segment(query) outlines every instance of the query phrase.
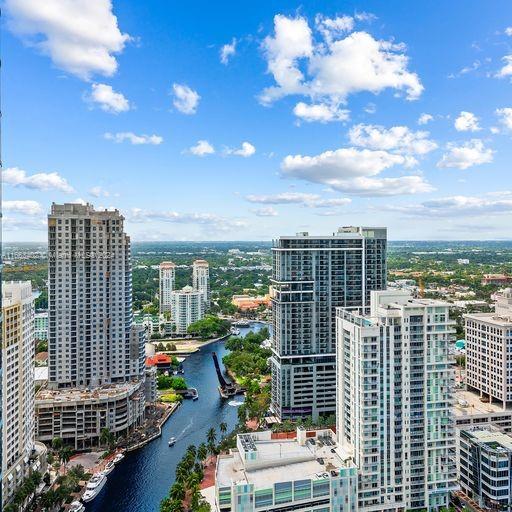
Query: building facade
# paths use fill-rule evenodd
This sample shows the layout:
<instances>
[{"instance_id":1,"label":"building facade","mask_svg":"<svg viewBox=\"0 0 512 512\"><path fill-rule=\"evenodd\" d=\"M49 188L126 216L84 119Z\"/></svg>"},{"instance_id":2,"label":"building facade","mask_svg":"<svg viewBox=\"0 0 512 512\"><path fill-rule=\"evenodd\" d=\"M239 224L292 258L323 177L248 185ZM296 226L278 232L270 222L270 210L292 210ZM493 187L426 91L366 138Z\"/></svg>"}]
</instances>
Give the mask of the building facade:
<instances>
[{"instance_id":1,"label":"building facade","mask_svg":"<svg viewBox=\"0 0 512 512\"><path fill-rule=\"evenodd\" d=\"M502 404L503 409L512 404L512 289L508 288L500 294L496 294L495 313L473 313L464 315L466 340L466 382L469 389L477 391L482 397L491 402L496 401Z\"/></svg>"},{"instance_id":2,"label":"building facade","mask_svg":"<svg viewBox=\"0 0 512 512\"><path fill-rule=\"evenodd\" d=\"M175 288L175 273L176 265L172 262L161 262L159 268L159 291L160 313L171 312L171 295Z\"/></svg>"},{"instance_id":3,"label":"building facade","mask_svg":"<svg viewBox=\"0 0 512 512\"><path fill-rule=\"evenodd\" d=\"M357 511L357 469L351 460L339 452L332 431L326 430L305 432L302 428L294 439L278 439L269 431L237 435L237 450L231 450L230 455L220 455L217 460L215 480L215 501L211 510L245 512L279 510L299 512L337 512L342 511L353 512Z\"/></svg>"},{"instance_id":4,"label":"building facade","mask_svg":"<svg viewBox=\"0 0 512 512\"><path fill-rule=\"evenodd\" d=\"M371 293L370 314L363 314L359 311L339 308L337 312L337 358L338 372L337 429L338 443L348 452L352 453L359 472L359 508L370 511L429 510L448 505L450 491L456 489L455 461L451 459L451 451L455 451L455 434L451 410L454 381L448 353L449 341L454 333L454 322L449 319L449 304L425 299L414 299L405 291L377 291Z\"/></svg>"},{"instance_id":5,"label":"building facade","mask_svg":"<svg viewBox=\"0 0 512 512\"><path fill-rule=\"evenodd\" d=\"M365 307L369 305L370 291L383 289L386 285L386 255L387 233L385 228L341 227L333 236L311 236L307 233L282 237L274 241L272 287L271 295L273 324L271 369L272 373L272 412L281 419L311 415L315 419L320 415L334 414L336 394L335 335L335 307Z\"/></svg>"},{"instance_id":6,"label":"building facade","mask_svg":"<svg viewBox=\"0 0 512 512\"><path fill-rule=\"evenodd\" d=\"M34 336L36 340L46 341L48 338L48 311L40 311L35 313L34 322Z\"/></svg>"},{"instance_id":7,"label":"building facade","mask_svg":"<svg viewBox=\"0 0 512 512\"><path fill-rule=\"evenodd\" d=\"M2 311L3 315L2 336L2 357L3 363L2 386L3 392L2 401L3 421L2 444L2 507L9 502L28 474L31 467L30 463L35 446L34 427L34 346L34 303L30 281L4 282L2 289Z\"/></svg>"},{"instance_id":8,"label":"building facade","mask_svg":"<svg viewBox=\"0 0 512 512\"><path fill-rule=\"evenodd\" d=\"M172 306L171 311L173 321L175 325L176 333L181 335L185 335L189 326L203 317L203 304L204 296L202 291L193 288L189 286L185 286L183 289L175 291L171 294L171 302Z\"/></svg>"},{"instance_id":9,"label":"building facade","mask_svg":"<svg viewBox=\"0 0 512 512\"><path fill-rule=\"evenodd\" d=\"M203 313L209 308L210 302L210 294L209 271L209 263L205 260L200 259L193 262L192 275L192 287L196 290L201 292L202 297Z\"/></svg>"},{"instance_id":10,"label":"building facade","mask_svg":"<svg viewBox=\"0 0 512 512\"><path fill-rule=\"evenodd\" d=\"M130 253L130 239L123 230L124 218L118 211L97 211L89 204L53 204L48 219L48 263L49 327L48 334L49 356L49 386L55 388L92 387L144 378L144 341L140 328L132 325L132 285Z\"/></svg>"}]
</instances>

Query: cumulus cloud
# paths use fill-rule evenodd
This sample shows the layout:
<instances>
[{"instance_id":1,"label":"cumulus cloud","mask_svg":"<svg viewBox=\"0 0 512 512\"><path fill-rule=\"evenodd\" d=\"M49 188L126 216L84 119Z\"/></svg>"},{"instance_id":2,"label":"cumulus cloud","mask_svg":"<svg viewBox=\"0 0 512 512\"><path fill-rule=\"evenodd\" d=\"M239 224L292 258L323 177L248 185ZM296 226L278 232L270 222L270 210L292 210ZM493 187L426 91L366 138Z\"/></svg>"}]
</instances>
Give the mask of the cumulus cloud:
<instances>
[{"instance_id":1,"label":"cumulus cloud","mask_svg":"<svg viewBox=\"0 0 512 512\"><path fill-rule=\"evenodd\" d=\"M126 97L122 93L116 92L110 85L104 84L96 83L92 85L91 90L89 94L85 96L86 101L93 104L97 104L103 111L114 114L120 114L118 113L129 111L131 106Z\"/></svg>"},{"instance_id":2,"label":"cumulus cloud","mask_svg":"<svg viewBox=\"0 0 512 512\"><path fill-rule=\"evenodd\" d=\"M422 113L418 119L418 121L417 121L419 125L425 125L429 123L429 122L433 120L433 116L430 114L426 113Z\"/></svg>"},{"instance_id":3,"label":"cumulus cloud","mask_svg":"<svg viewBox=\"0 0 512 512\"><path fill-rule=\"evenodd\" d=\"M47 227L47 223L46 219L42 218L20 217L15 217L5 216L2 220L2 229L5 231L32 230L45 231Z\"/></svg>"},{"instance_id":4,"label":"cumulus cloud","mask_svg":"<svg viewBox=\"0 0 512 512\"><path fill-rule=\"evenodd\" d=\"M512 36L512 25L511 27L507 27L505 30L505 34L508 36Z\"/></svg>"},{"instance_id":5,"label":"cumulus cloud","mask_svg":"<svg viewBox=\"0 0 512 512\"><path fill-rule=\"evenodd\" d=\"M213 146L206 140L199 140L195 146L190 147L188 151L193 154L200 157L215 153L215 150Z\"/></svg>"},{"instance_id":6,"label":"cumulus cloud","mask_svg":"<svg viewBox=\"0 0 512 512\"><path fill-rule=\"evenodd\" d=\"M265 89L260 96L260 101L267 105L287 95L302 95L311 98L314 104L323 103L336 106L346 102L349 95L364 91L377 94L386 89L393 89L398 92L403 92L409 100L417 99L424 89L417 74L408 70L408 60L404 45L375 39L367 32L352 32L347 35L352 27L350 17L326 18L319 16L316 23L316 31L320 36L321 41L317 42L312 29L305 18L276 15L274 19L274 33L265 38L262 46L269 72L275 80L275 85Z\"/></svg>"},{"instance_id":7,"label":"cumulus cloud","mask_svg":"<svg viewBox=\"0 0 512 512\"><path fill-rule=\"evenodd\" d=\"M9 15L9 28L29 45L34 47L42 53L50 57L55 66L87 81L94 75L112 76L116 72L118 65L115 55L122 52L130 36L120 31L117 18L114 14L111 0L5 0L4 4Z\"/></svg>"},{"instance_id":8,"label":"cumulus cloud","mask_svg":"<svg viewBox=\"0 0 512 512\"><path fill-rule=\"evenodd\" d=\"M93 186L89 191L90 195L97 198L102 197L109 197L110 195L109 191L105 190L103 187L99 186Z\"/></svg>"},{"instance_id":9,"label":"cumulus cloud","mask_svg":"<svg viewBox=\"0 0 512 512\"><path fill-rule=\"evenodd\" d=\"M496 77L499 78L505 78L511 76L512 76L512 55L507 55L502 58L503 63L504 63L502 68L497 72Z\"/></svg>"},{"instance_id":10,"label":"cumulus cloud","mask_svg":"<svg viewBox=\"0 0 512 512\"><path fill-rule=\"evenodd\" d=\"M2 179L4 183L17 187L25 187L31 189L46 191L51 190L56 190L67 193L75 192L72 186L57 172L45 173L42 172L28 175L26 171L16 167L12 167L10 168L6 168L2 173Z\"/></svg>"},{"instance_id":11,"label":"cumulus cloud","mask_svg":"<svg viewBox=\"0 0 512 512\"><path fill-rule=\"evenodd\" d=\"M325 152L315 156L289 155L284 158L281 164L281 171L284 176L327 185L333 189L357 195L370 196L385 196L431 192L434 188L419 175L405 176L394 178L385 178L375 177L383 171L398 165L409 166L417 161L410 156L398 154L380 150L359 149L352 147Z\"/></svg>"},{"instance_id":12,"label":"cumulus cloud","mask_svg":"<svg viewBox=\"0 0 512 512\"><path fill-rule=\"evenodd\" d=\"M345 121L349 119L350 110L342 109L335 105L330 105L325 103L307 104L303 102L300 102L295 105L293 112L299 119L308 122L319 122L324 123L336 121Z\"/></svg>"},{"instance_id":13,"label":"cumulus cloud","mask_svg":"<svg viewBox=\"0 0 512 512\"><path fill-rule=\"evenodd\" d=\"M253 194L246 196L246 200L252 203L267 204L277 205L278 204L296 204L312 208L318 208L344 206L351 203L351 199L347 198L338 198L324 199L317 194L294 192L285 192L280 194L268 195L261 195Z\"/></svg>"},{"instance_id":14,"label":"cumulus cloud","mask_svg":"<svg viewBox=\"0 0 512 512\"><path fill-rule=\"evenodd\" d=\"M395 126L388 129L378 125L371 125L359 124L352 127L349 132L349 138L352 144L374 150L394 151L399 153L423 155L429 153L437 148L437 144L433 141L429 139L429 132L425 131L411 131L407 126Z\"/></svg>"},{"instance_id":15,"label":"cumulus cloud","mask_svg":"<svg viewBox=\"0 0 512 512\"><path fill-rule=\"evenodd\" d=\"M154 134L152 135L138 135L132 132L119 132L114 134L108 132L103 135L106 140L110 140L116 143L122 143L126 141L130 142L133 145L160 145L163 141L163 137Z\"/></svg>"},{"instance_id":16,"label":"cumulus cloud","mask_svg":"<svg viewBox=\"0 0 512 512\"><path fill-rule=\"evenodd\" d=\"M188 86L184 84L180 84L174 83L173 86L173 104L176 109L182 113L189 115L195 114L197 110L200 98L201 98L199 94Z\"/></svg>"},{"instance_id":17,"label":"cumulus cloud","mask_svg":"<svg viewBox=\"0 0 512 512\"><path fill-rule=\"evenodd\" d=\"M8 201L3 201L2 206L3 210L7 212L18 213L29 215L38 215L42 213L43 209L41 205L36 201L32 200L6 200Z\"/></svg>"},{"instance_id":18,"label":"cumulus cloud","mask_svg":"<svg viewBox=\"0 0 512 512\"><path fill-rule=\"evenodd\" d=\"M220 54L220 60L222 64L227 65L229 62L230 58L234 56L236 53L236 47L237 41L234 37L231 42L232 43L226 44L225 44L221 47Z\"/></svg>"},{"instance_id":19,"label":"cumulus cloud","mask_svg":"<svg viewBox=\"0 0 512 512\"><path fill-rule=\"evenodd\" d=\"M443 155L441 160L436 165L440 168L455 168L463 170L473 166L492 162L494 151L485 147L483 141L479 139L473 139L457 146L454 142L447 145L447 152Z\"/></svg>"},{"instance_id":20,"label":"cumulus cloud","mask_svg":"<svg viewBox=\"0 0 512 512\"><path fill-rule=\"evenodd\" d=\"M496 110L495 112L498 117L500 123L504 128L504 129L508 131L512 131L512 108L508 107L504 107L506 108L501 108Z\"/></svg>"},{"instance_id":21,"label":"cumulus cloud","mask_svg":"<svg viewBox=\"0 0 512 512\"><path fill-rule=\"evenodd\" d=\"M454 122L454 126L457 131L468 131L473 132L478 131L481 129L478 123L478 117L472 113L467 111L461 111L459 115Z\"/></svg>"},{"instance_id":22,"label":"cumulus cloud","mask_svg":"<svg viewBox=\"0 0 512 512\"><path fill-rule=\"evenodd\" d=\"M255 154L256 150L255 146L250 143L246 141L245 140L240 148L227 148L225 149L225 153L229 155L233 155L245 157L249 157Z\"/></svg>"},{"instance_id":23,"label":"cumulus cloud","mask_svg":"<svg viewBox=\"0 0 512 512\"><path fill-rule=\"evenodd\" d=\"M272 207L261 207L263 208L256 209L252 209L251 212L260 217L274 217L278 215L278 212Z\"/></svg>"}]
</instances>

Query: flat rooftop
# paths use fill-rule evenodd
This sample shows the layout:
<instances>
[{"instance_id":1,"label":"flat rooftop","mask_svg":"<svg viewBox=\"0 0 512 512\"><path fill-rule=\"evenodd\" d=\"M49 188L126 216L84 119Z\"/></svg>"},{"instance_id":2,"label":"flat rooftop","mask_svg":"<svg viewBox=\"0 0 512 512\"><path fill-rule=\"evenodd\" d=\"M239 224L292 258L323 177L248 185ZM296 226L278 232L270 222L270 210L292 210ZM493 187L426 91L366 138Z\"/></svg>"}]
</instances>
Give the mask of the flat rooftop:
<instances>
[{"instance_id":1,"label":"flat rooftop","mask_svg":"<svg viewBox=\"0 0 512 512\"><path fill-rule=\"evenodd\" d=\"M501 402L496 402L492 403L486 402L482 402L478 393L464 390L457 390L455 393L455 403L452 409L455 419L468 416L496 413L512 414L512 406L504 410Z\"/></svg>"},{"instance_id":2,"label":"flat rooftop","mask_svg":"<svg viewBox=\"0 0 512 512\"><path fill-rule=\"evenodd\" d=\"M495 325L506 327L512 325L512 308L509 314L498 314L494 312L486 313L473 313L465 314L464 318L474 319L481 322L487 322L491 323Z\"/></svg>"},{"instance_id":3,"label":"flat rooftop","mask_svg":"<svg viewBox=\"0 0 512 512\"><path fill-rule=\"evenodd\" d=\"M252 483L257 488L267 488L278 482L289 481L309 478L313 480L330 477L330 472L337 469L355 467L351 459L338 448L332 436L327 444L315 437L313 445L309 437L305 445L301 446L296 439L280 439L254 440L254 446L257 452L257 458L253 463L245 461L238 450L232 450L231 454L218 457L216 478L218 487L229 487L235 483Z\"/></svg>"},{"instance_id":4,"label":"flat rooftop","mask_svg":"<svg viewBox=\"0 0 512 512\"><path fill-rule=\"evenodd\" d=\"M512 451L512 437L496 429L488 428L480 428L478 429L469 429L465 431L471 435L471 437L479 443L493 445L497 443L507 450Z\"/></svg>"},{"instance_id":5,"label":"flat rooftop","mask_svg":"<svg viewBox=\"0 0 512 512\"><path fill-rule=\"evenodd\" d=\"M79 388L59 389L55 390L43 388L36 394L36 402L42 402L46 401L62 403L79 401L96 400L101 400L119 397L120 395L129 394L136 390L140 386L140 382L127 382L129 383L110 384L91 389L83 388Z\"/></svg>"}]
</instances>

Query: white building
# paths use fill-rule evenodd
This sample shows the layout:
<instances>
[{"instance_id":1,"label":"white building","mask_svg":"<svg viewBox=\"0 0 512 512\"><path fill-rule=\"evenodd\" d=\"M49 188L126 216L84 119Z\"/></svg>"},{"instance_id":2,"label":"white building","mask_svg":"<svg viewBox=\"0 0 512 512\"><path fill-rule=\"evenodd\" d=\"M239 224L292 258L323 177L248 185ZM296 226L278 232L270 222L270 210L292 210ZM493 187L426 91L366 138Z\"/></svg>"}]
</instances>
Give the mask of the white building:
<instances>
[{"instance_id":1,"label":"white building","mask_svg":"<svg viewBox=\"0 0 512 512\"><path fill-rule=\"evenodd\" d=\"M161 262L159 268L159 291L160 313L171 311L171 295L175 288L175 273L176 265L172 262Z\"/></svg>"},{"instance_id":2,"label":"white building","mask_svg":"<svg viewBox=\"0 0 512 512\"><path fill-rule=\"evenodd\" d=\"M207 310L210 304L210 295L209 272L209 263L205 260L200 259L193 262L192 279L192 285L194 289L200 291L202 295L203 311Z\"/></svg>"},{"instance_id":3,"label":"white building","mask_svg":"<svg viewBox=\"0 0 512 512\"><path fill-rule=\"evenodd\" d=\"M42 311L35 314L34 323L34 335L36 340L46 341L48 337L48 311Z\"/></svg>"},{"instance_id":4,"label":"white building","mask_svg":"<svg viewBox=\"0 0 512 512\"><path fill-rule=\"evenodd\" d=\"M496 294L495 313L472 313L464 315L465 323L466 347L466 381L468 388L475 390L490 401L500 401L504 410L512 401L512 289L508 288L500 294Z\"/></svg>"},{"instance_id":5,"label":"white building","mask_svg":"<svg viewBox=\"0 0 512 512\"><path fill-rule=\"evenodd\" d=\"M203 292L195 289L190 286L186 286L181 290L176 290L171 295L171 306L172 318L176 328L176 333L182 335L187 334L187 330L190 325L203 317Z\"/></svg>"},{"instance_id":6,"label":"white building","mask_svg":"<svg viewBox=\"0 0 512 512\"><path fill-rule=\"evenodd\" d=\"M31 458L35 443L34 434L34 306L31 284L28 280L18 282L3 282L2 287L2 311L3 315L2 332L2 409L3 413L2 450L2 506L10 500L29 472Z\"/></svg>"},{"instance_id":7,"label":"white building","mask_svg":"<svg viewBox=\"0 0 512 512\"><path fill-rule=\"evenodd\" d=\"M333 432L329 430L312 431L307 432L303 429L298 429L296 439L279 439L269 431L241 434L237 435L237 448L230 451L230 455L220 455L217 460L214 498L210 495L212 510L239 512L282 510L298 512L314 511L319 512L355 512L357 508L357 469L352 460L341 451L336 444Z\"/></svg>"},{"instance_id":8,"label":"white building","mask_svg":"<svg viewBox=\"0 0 512 512\"><path fill-rule=\"evenodd\" d=\"M359 469L359 508L370 511L392 511L416 509L431 509L448 506L450 491L456 488L455 462L450 460L450 450L455 449L455 435L451 414L453 378L448 351L449 342L454 332L454 322L449 319L449 304L425 299L413 299L406 291L371 291L371 310L369 315L360 314L357 310L337 309L337 427L338 443L346 450L353 453L355 462Z\"/></svg>"}]
</instances>

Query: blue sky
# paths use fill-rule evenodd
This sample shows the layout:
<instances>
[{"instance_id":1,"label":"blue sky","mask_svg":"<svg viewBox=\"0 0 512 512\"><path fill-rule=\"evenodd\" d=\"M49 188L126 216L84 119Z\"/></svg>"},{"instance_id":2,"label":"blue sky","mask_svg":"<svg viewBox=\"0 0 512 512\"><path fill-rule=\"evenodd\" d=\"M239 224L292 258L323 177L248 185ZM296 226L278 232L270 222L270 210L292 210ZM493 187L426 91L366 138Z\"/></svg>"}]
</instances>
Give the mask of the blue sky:
<instances>
[{"instance_id":1,"label":"blue sky","mask_svg":"<svg viewBox=\"0 0 512 512\"><path fill-rule=\"evenodd\" d=\"M246 2L209 2L50 0L3 0L3 78L4 241L46 240L45 217L52 202L87 201L98 207L118 207L127 218L127 229L134 240L261 240L305 230L320 234L330 233L341 225L385 225L392 239L510 239L512 222L512 4L508 1L449 1L409 2L404 1Z\"/></svg>"}]
</instances>

